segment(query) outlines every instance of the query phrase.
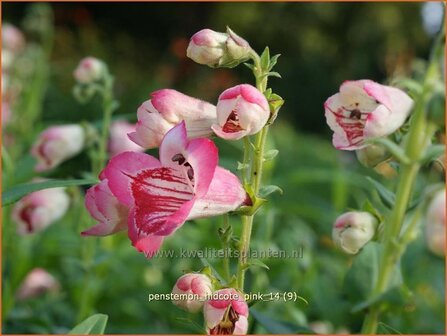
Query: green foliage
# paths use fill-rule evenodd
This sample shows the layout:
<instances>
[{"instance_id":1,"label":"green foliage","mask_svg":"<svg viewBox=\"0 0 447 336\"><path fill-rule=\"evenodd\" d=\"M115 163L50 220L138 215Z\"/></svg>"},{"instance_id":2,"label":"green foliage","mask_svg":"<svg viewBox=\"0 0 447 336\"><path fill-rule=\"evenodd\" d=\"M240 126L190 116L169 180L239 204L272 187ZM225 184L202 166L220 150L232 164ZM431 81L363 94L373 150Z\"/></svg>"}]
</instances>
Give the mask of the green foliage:
<instances>
[{"instance_id":1,"label":"green foliage","mask_svg":"<svg viewBox=\"0 0 447 336\"><path fill-rule=\"evenodd\" d=\"M100 335L104 334L105 330L107 324L108 316L103 314L96 314L91 316L79 324L71 330L68 334L83 335Z\"/></svg>"}]
</instances>

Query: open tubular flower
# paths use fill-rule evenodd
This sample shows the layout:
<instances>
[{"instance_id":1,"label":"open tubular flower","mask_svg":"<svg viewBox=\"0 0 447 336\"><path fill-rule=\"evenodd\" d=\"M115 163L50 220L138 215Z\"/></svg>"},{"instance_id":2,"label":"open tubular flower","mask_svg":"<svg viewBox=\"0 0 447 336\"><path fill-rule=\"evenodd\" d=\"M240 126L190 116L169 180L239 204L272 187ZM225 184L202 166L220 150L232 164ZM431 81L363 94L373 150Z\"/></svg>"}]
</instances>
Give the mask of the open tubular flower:
<instances>
[{"instance_id":1,"label":"open tubular flower","mask_svg":"<svg viewBox=\"0 0 447 336\"><path fill-rule=\"evenodd\" d=\"M353 211L352 212L348 212L338 217L333 226L333 240L335 244L345 252L349 254L355 254L367 243L374 237L378 224L378 220L371 214L367 212Z\"/></svg>"},{"instance_id":2,"label":"open tubular flower","mask_svg":"<svg viewBox=\"0 0 447 336\"><path fill-rule=\"evenodd\" d=\"M101 179L106 180L109 188L118 201L129 209L128 222L128 236L137 250L150 257L159 249L164 238L179 228L186 220L222 214L235 210L245 204L249 204L250 200L237 177L230 172L217 166L218 156L216 147L211 140L204 138L187 140L185 123L182 122L167 133L160 146L160 160L144 153L130 152L124 152L112 158L101 174Z\"/></svg>"},{"instance_id":3,"label":"open tubular flower","mask_svg":"<svg viewBox=\"0 0 447 336\"><path fill-rule=\"evenodd\" d=\"M426 239L427 245L430 251L437 255L441 256L445 256L446 243L445 239L446 211L446 198L445 189L443 189L435 195L428 208L426 219Z\"/></svg>"},{"instance_id":4,"label":"open tubular flower","mask_svg":"<svg viewBox=\"0 0 447 336\"><path fill-rule=\"evenodd\" d=\"M217 107L217 124L212 126L213 131L220 137L229 140L235 140L240 139L245 136L255 134L263 128L269 119L270 113L268 101L262 93L254 87L248 84L242 84L226 90L220 95Z\"/></svg>"},{"instance_id":5,"label":"open tubular flower","mask_svg":"<svg viewBox=\"0 0 447 336\"><path fill-rule=\"evenodd\" d=\"M144 102L137 111L138 121L135 132L128 133L129 138L137 144L147 149L159 147L160 143L167 132L182 121L185 121L188 138L208 137L212 134L211 125L216 122L216 107L209 103L193 98L171 89L163 89L151 93L151 99Z\"/></svg>"},{"instance_id":6,"label":"open tubular flower","mask_svg":"<svg viewBox=\"0 0 447 336\"><path fill-rule=\"evenodd\" d=\"M51 127L40 134L38 139L32 148L31 153L37 159L38 163L35 169L39 172L46 171L56 167L57 165L81 152L85 144L85 132L82 126L76 125L64 125Z\"/></svg>"},{"instance_id":7,"label":"open tubular flower","mask_svg":"<svg viewBox=\"0 0 447 336\"><path fill-rule=\"evenodd\" d=\"M204 303L204 317L207 329L207 333L210 335L243 335L247 333L248 327L248 306L243 297L239 292L232 288L226 288L214 292L211 299Z\"/></svg>"},{"instance_id":8,"label":"open tubular flower","mask_svg":"<svg viewBox=\"0 0 447 336\"><path fill-rule=\"evenodd\" d=\"M209 277L203 274L197 273L189 273L180 277L177 281L173 288L172 293L180 296L180 294L192 296L190 297L179 298L177 301L173 299L173 303L177 306L187 311L192 312L198 312L202 308L206 298L212 293L212 285L211 281Z\"/></svg>"},{"instance_id":9,"label":"open tubular flower","mask_svg":"<svg viewBox=\"0 0 447 336\"><path fill-rule=\"evenodd\" d=\"M413 105L413 101L405 92L393 87L381 85L370 80L358 80L356 81L345 81L340 87L340 91L326 100L324 104L326 120L330 128L334 131L333 140L333 144L337 149L346 150L357 150L368 145L364 142L369 139L386 136L394 132L403 125L410 112Z\"/></svg>"},{"instance_id":10,"label":"open tubular flower","mask_svg":"<svg viewBox=\"0 0 447 336\"><path fill-rule=\"evenodd\" d=\"M250 56L251 48L247 41L235 34L231 29L227 28L227 33L222 33L207 29L202 30L193 35L187 49L187 56L199 64L203 64L212 67L233 67L247 60Z\"/></svg>"},{"instance_id":11,"label":"open tubular flower","mask_svg":"<svg viewBox=\"0 0 447 336\"><path fill-rule=\"evenodd\" d=\"M64 190L63 188L52 188L50 189L45 189L28 194L16 203L12 211L12 218L18 224L17 232L22 235L35 233L41 231L64 216L69 207L70 201L68 194Z\"/></svg>"}]
</instances>

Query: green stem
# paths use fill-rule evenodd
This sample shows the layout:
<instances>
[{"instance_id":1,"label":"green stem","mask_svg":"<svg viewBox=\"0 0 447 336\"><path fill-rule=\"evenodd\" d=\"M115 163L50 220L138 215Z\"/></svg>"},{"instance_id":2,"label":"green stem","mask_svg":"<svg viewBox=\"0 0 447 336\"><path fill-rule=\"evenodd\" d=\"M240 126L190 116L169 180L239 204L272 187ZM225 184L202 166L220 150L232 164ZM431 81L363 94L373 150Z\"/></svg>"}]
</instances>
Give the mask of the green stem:
<instances>
[{"instance_id":1,"label":"green stem","mask_svg":"<svg viewBox=\"0 0 447 336\"><path fill-rule=\"evenodd\" d=\"M222 245L224 250L223 265L224 272L224 276L227 283L230 282L230 276L231 278L230 271L230 261L228 253L229 249L229 246L228 241L226 236L222 241ZM224 225L224 230L226 233L230 229L230 225L229 221L228 214L224 214L226 215L223 215Z\"/></svg>"},{"instance_id":2,"label":"green stem","mask_svg":"<svg viewBox=\"0 0 447 336\"><path fill-rule=\"evenodd\" d=\"M396 195L396 202L392 212L387 219L385 229L383 235L383 252L379 261L379 275L371 294L371 298L376 297L384 293L388 288L396 267L410 240L400 239L401 232L403 223L416 179L418 173L420 168L419 160L429 144L429 140L434 133L436 129L433 125L427 122L426 118L425 107L438 72L439 55L442 43L442 39L438 39L434 49L424 81L423 90L416 103L407 138L405 153L410 160L410 164L403 164L398 183ZM365 318L362 330L362 334L376 334L380 315L383 306L381 304L373 305Z\"/></svg>"},{"instance_id":3,"label":"green stem","mask_svg":"<svg viewBox=\"0 0 447 336\"><path fill-rule=\"evenodd\" d=\"M101 136L99 141L98 152L96 167L94 173L100 174L99 173L106 164L107 156L107 146L109 134L109 130L111 122L113 112L115 108L114 104L113 91L113 79L109 74L105 80L105 85L103 93L103 100L102 104L103 112L103 120L102 125Z\"/></svg>"},{"instance_id":4,"label":"green stem","mask_svg":"<svg viewBox=\"0 0 447 336\"><path fill-rule=\"evenodd\" d=\"M268 130L267 124L256 136L252 157L252 162L250 172L247 183L249 184L254 195L257 196L261 185L263 169L265 142L267 138ZM237 281L238 287L242 292L244 289L245 272L247 267L248 255L251 237L254 215L242 216L242 231L240 240L239 255L237 274ZM254 72L256 79L256 87L262 92L266 91L267 83L267 76L264 76L264 69L261 68L260 59L258 55L253 52L254 66L255 64ZM248 152L251 148L249 141L245 141L244 162L248 161Z\"/></svg>"}]
</instances>

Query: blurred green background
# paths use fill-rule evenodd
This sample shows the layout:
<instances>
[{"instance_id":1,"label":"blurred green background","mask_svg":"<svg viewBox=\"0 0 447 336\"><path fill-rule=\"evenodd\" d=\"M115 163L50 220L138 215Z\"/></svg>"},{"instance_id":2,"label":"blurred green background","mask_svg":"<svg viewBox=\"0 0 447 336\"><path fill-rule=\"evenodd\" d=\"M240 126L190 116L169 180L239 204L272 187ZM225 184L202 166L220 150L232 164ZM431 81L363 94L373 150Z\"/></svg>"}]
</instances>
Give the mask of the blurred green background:
<instances>
[{"instance_id":1,"label":"blurred green background","mask_svg":"<svg viewBox=\"0 0 447 336\"><path fill-rule=\"evenodd\" d=\"M70 94L74 83L72 72L81 58L91 55L104 60L116 78L116 95L121 104L118 113L136 120L136 109L155 90L169 87L214 103L223 90L238 83L254 81L246 67L213 70L186 59L186 48L191 35L205 27L222 32L227 25L244 38L259 52L268 45L272 54L282 53L276 69L284 79L272 79L269 86L286 101L274 126L269 146L280 151L275 162L268 165L266 179L284 188L284 195L274 197L255 220L253 249L303 249L303 259L263 260L271 269L251 269L247 279L252 292L296 292L310 302L259 302L252 308L262 317L252 324L251 333L282 332L293 333L315 321L328 321L328 332L359 332L363 315L349 313L352 306L360 301L342 283L353 259L337 251L331 241L331 226L335 218L349 207L356 208L368 197L372 189L363 176L367 170L359 166L352 153L336 151L331 144L331 133L326 124L322 105L326 98L336 92L343 80L368 78L382 83L391 77L412 75L417 69L417 59L427 59L432 38L423 29L420 3L53 3L55 30L49 87L45 98L42 118L36 125L36 133L50 124L99 120L101 116L97 101L82 107ZM197 333L202 324L201 317L184 313L168 302L147 302L148 293L168 293L183 271L198 270L202 265L199 259L146 259L132 248L124 233L105 240L95 255L95 263L88 267L99 269L99 276L90 278L89 283L97 294L93 311L110 315L106 333ZM44 267L58 278L62 286L60 293L17 304L3 322L3 333L64 333L76 324L78 310L88 269L80 261L84 240L78 234L86 226L79 217L83 197L74 189L72 209L62 220L36 236L25 238L29 247L27 264L22 267L24 273L35 266ZM380 333L444 333L444 260L428 253L422 235L411 246L401 263L407 286L416 294L412 302L395 309L393 315L385 315ZM165 249L220 247L216 229L223 224L221 218L189 222L171 238L166 240ZM88 169L87 155L80 155L55 170L50 177L79 176ZM221 165L234 170L243 153L239 144L217 141L221 154ZM29 5L25 3L2 3L3 20L19 26ZM24 182L32 177L28 157L18 163L17 182ZM8 267L14 264L12 256L4 254L4 277L8 277ZM418 181L421 186L433 180L431 175ZM240 228L236 217L231 219L236 233ZM219 260L209 260L220 270ZM275 326L269 319L283 321ZM113 248L107 248L108 241L113 241Z\"/></svg>"}]
</instances>

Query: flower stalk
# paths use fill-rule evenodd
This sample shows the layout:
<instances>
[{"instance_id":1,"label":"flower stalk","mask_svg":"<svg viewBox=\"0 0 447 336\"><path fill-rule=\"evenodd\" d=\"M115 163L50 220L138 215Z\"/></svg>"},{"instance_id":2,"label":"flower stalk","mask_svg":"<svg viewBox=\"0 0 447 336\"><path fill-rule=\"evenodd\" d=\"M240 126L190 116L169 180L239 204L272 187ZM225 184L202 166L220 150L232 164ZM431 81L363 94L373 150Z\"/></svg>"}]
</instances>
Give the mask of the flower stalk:
<instances>
[{"instance_id":1,"label":"flower stalk","mask_svg":"<svg viewBox=\"0 0 447 336\"><path fill-rule=\"evenodd\" d=\"M268 132L268 123L256 136L254 145L252 146L250 141L244 140L244 158L243 163L246 164L250 161L249 158L252 158L250 173L247 181L244 181L255 196L258 195L262 180L263 167L265 146ZM245 272L247 268L248 254L254 217L255 213L248 216L242 216L242 232L240 240L239 257L237 272L237 284L239 289L243 291L244 289ZM254 66L253 70L256 80L256 86L259 91L263 92L266 90L268 79L267 70L262 68L260 57L252 50L252 57L254 61Z\"/></svg>"},{"instance_id":2,"label":"flower stalk","mask_svg":"<svg viewBox=\"0 0 447 336\"><path fill-rule=\"evenodd\" d=\"M383 235L383 242L384 248L383 253L379 262L379 275L371 294L372 298L377 297L384 293L389 287L395 268L410 241L405 233L401 234L402 226L420 167L420 160L428 147L429 141L436 130L432 123L427 121L427 114L425 110L428 100L433 89L433 84L437 79L439 71L439 61L442 50L444 32L441 32L434 46L433 51L423 84L422 90L416 102L405 148L405 153L409 160L409 163L401 163L402 168L397 187L395 206L387 219ZM382 307L380 303L371 307L371 308L365 319L362 329L362 334L376 334Z\"/></svg>"}]
</instances>

